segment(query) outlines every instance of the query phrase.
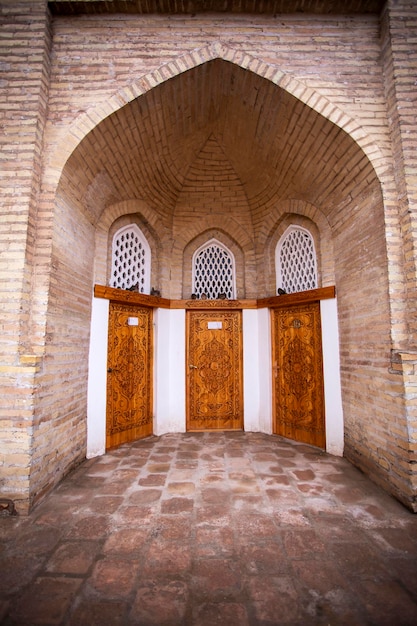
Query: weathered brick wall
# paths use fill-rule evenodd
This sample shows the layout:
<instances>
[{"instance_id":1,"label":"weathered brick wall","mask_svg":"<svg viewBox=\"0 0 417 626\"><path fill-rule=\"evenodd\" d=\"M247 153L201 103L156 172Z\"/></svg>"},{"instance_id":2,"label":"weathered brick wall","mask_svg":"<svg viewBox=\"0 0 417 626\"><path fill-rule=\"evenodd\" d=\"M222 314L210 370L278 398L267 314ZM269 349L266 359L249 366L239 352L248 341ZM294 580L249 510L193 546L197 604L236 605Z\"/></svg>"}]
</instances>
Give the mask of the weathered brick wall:
<instances>
[{"instance_id":1,"label":"weathered brick wall","mask_svg":"<svg viewBox=\"0 0 417 626\"><path fill-rule=\"evenodd\" d=\"M403 442L403 456L405 460L398 463L397 470L402 478L409 478L415 502L417 497L417 308L416 286L417 268L417 89L416 85L417 65L417 13L415 2L408 0L389 0L382 16L381 43L388 116L395 165L394 174L398 192L396 203L400 219L402 236L401 249L404 256L404 272L403 279L406 296L401 300L398 293L393 294L392 309L404 307L407 312L406 342L402 350L395 350L392 371L403 377L408 435L407 440ZM398 247L391 259L391 273L396 271L396 260L400 254ZM398 428L395 421L392 428L395 432Z\"/></svg>"},{"instance_id":2,"label":"weathered brick wall","mask_svg":"<svg viewBox=\"0 0 417 626\"><path fill-rule=\"evenodd\" d=\"M0 135L1 189L0 249L0 386L2 400L0 404L0 494L6 497L19 498L21 510L27 510L29 503L29 478L32 448L34 397L34 381L39 368L39 340L30 331L33 318L32 304L33 268L36 240L36 225L41 167L43 132L45 124L49 83L49 66L50 32L46 1L5 1L0 4L0 55L2 63L2 75L0 99L1 131Z\"/></svg>"},{"instance_id":3,"label":"weathered brick wall","mask_svg":"<svg viewBox=\"0 0 417 626\"><path fill-rule=\"evenodd\" d=\"M53 18L53 41L41 195L32 206L37 208L36 271L32 300L31 336L40 354L45 343L43 362L35 383L26 388L36 395L26 414L28 428L34 427L33 452L26 443L25 458L5 459L9 468L14 462L28 481L28 461L32 453L31 499L36 499L82 458L85 440L87 356L92 281L104 282L108 276L109 235L116 220L136 211L158 254L158 266L153 277L168 297L184 296L189 277L183 259L190 258L203 232L220 234L235 247L239 270L244 271L245 296L266 295L273 284L273 249L287 212L315 222L320 242L320 267L323 284L330 284L335 276L340 310L342 374L347 448L353 459L410 504L412 497L409 475L409 445L402 374L389 373L391 348L407 350L409 345L399 224L397 183L403 196L412 205L412 174L394 179L391 139L394 134L394 154L412 162L412 133L401 135L400 110L405 125L409 115L400 104L409 101L410 79L404 79L394 94L392 86L405 62L410 76L414 56L401 53L402 29L387 27L383 38L384 66L381 62L380 24L377 16L263 16L217 15L177 16L123 14ZM280 172L268 188L268 196L244 197L240 183L228 169L235 192L227 196L228 215L216 215L216 201L225 167L211 178L204 173L203 158L188 175L188 184L179 195L174 186L165 190L164 205L152 203L153 171L141 198L119 202L113 181L102 171L91 185L87 166L95 161L82 147L65 163L84 136L111 113L169 77L213 57L221 49L228 60L266 76L323 115L312 118L311 131L317 133L318 157L323 159L337 140L340 160L348 155L346 174L336 191L321 180L313 203L297 197L290 187L285 198L278 195ZM29 176L15 179L10 195L8 235L21 232L15 269L9 248L8 267L16 277L18 297L8 285L3 303L9 314L12 343L10 365L19 366L16 356L21 341L13 326L21 301L27 301L24 268L33 266L27 239L31 201L39 176L39 154L47 81L48 30L44 3L22 3L19 10L31 8L29 16L8 18L7 35L22 18L26 45L32 40L23 62L37 74L33 84L25 80L25 89L31 91L38 123L25 148L23 126L14 131L19 139L8 148L17 156L31 154L28 165ZM390 11L403 11L408 28L416 15L410 3L390 4ZM307 129L294 121L294 132L287 138L296 152ZM326 118L344 128L360 144L340 135ZM189 214L192 195L198 195L201 213ZM406 255L411 268L412 228L408 228ZM233 232L226 218L239 213L240 227ZM97 126L91 144L98 152L103 148ZM39 32L39 58L33 51L33 33ZM367 153L379 177L379 183L361 151ZM117 137L118 125L106 124L106 130ZM19 406L13 419L24 424ZM410 274L408 288L410 295L415 277ZM222 163L219 151L210 158ZM267 123L259 132L270 133ZM5 342L6 363L10 344ZM16 400L12 382L11 403ZM39 9L39 29L35 18Z\"/></svg>"}]
</instances>

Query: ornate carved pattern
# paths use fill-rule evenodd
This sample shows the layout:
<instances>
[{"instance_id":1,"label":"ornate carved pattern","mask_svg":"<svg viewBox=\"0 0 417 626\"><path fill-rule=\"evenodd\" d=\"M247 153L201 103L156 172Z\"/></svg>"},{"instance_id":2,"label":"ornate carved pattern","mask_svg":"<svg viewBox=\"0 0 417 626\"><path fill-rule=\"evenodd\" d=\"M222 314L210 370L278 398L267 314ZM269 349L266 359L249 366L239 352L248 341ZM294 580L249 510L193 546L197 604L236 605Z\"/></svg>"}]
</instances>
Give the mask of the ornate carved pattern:
<instances>
[{"instance_id":1,"label":"ornate carved pattern","mask_svg":"<svg viewBox=\"0 0 417 626\"><path fill-rule=\"evenodd\" d=\"M217 309L215 310L224 309L242 309L242 303L238 300L188 300L184 302L187 309Z\"/></svg>"},{"instance_id":2,"label":"ornate carved pattern","mask_svg":"<svg viewBox=\"0 0 417 626\"><path fill-rule=\"evenodd\" d=\"M208 312L190 311L189 334L189 346L188 359L195 367L189 371L188 395L189 407L189 427L194 428L208 428L213 427L242 428L243 407L241 390L242 378L241 357L241 311L226 311ZM221 321L222 329L208 330L208 321Z\"/></svg>"},{"instance_id":3,"label":"ornate carved pattern","mask_svg":"<svg viewBox=\"0 0 417 626\"><path fill-rule=\"evenodd\" d=\"M208 393L216 394L227 385L231 372L231 360L228 353L223 346L217 339L213 339L210 343L207 344L204 350L201 354L199 371L199 375L206 384Z\"/></svg>"},{"instance_id":4,"label":"ornate carved pattern","mask_svg":"<svg viewBox=\"0 0 417 626\"><path fill-rule=\"evenodd\" d=\"M107 385L107 425L106 429L108 437L122 432L152 424L152 343L151 339L152 321L152 310L147 308L139 308L132 305L112 304L109 325L109 354L108 363L109 371ZM137 326L128 326L128 317L138 318Z\"/></svg>"},{"instance_id":5,"label":"ornate carved pattern","mask_svg":"<svg viewBox=\"0 0 417 626\"><path fill-rule=\"evenodd\" d=\"M323 383L322 370L322 355L319 304L311 304L274 310L273 318L275 342L274 349L278 367L275 382L275 404L277 433L316 445L324 445Z\"/></svg>"},{"instance_id":6,"label":"ornate carved pattern","mask_svg":"<svg viewBox=\"0 0 417 626\"><path fill-rule=\"evenodd\" d=\"M297 398L302 398L312 387L314 379L314 369L312 365L311 360L307 358L306 345L297 337L287 345L286 352L283 363L283 373L285 384Z\"/></svg>"}]
</instances>

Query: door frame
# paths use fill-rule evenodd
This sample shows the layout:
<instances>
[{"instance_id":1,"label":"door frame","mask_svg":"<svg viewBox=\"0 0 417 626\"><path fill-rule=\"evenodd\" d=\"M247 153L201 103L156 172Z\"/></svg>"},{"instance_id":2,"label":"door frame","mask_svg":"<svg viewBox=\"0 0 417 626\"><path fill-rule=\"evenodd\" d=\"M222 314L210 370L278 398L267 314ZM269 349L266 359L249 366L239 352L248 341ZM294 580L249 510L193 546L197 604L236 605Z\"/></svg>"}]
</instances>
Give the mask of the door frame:
<instances>
[{"instance_id":1,"label":"door frame","mask_svg":"<svg viewBox=\"0 0 417 626\"><path fill-rule=\"evenodd\" d=\"M213 432L225 430L244 430L244 363L243 340L243 317L241 309L233 307L233 309L224 307L217 307L213 306L209 309L195 308L189 308L186 312L186 345L185 349L186 389L186 423L185 427L187 432L198 431L208 431ZM191 398L191 380L192 372L191 368L195 365L190 363L190 345L192 337L192 331L191 322L193 314L209 314L210 316L217 317L221 314L227 313L232 311L239 314L238 345L239 373L238 389L240 413L239 416L239 428L190 428Z\"/></svg>"},{"instance_id":2,"label":"door frame","mask_svg":"<svg viewBox=\"0 0 417 626\"><path fill-rule=\"evenodd\" d=\"M279 432L278 424L279 402L277 395L277 378L281 381L280 389L286 397L291 385L282 382L282 375L281 359L283 355L278 345L279 337L274 319L284 307L275 307L270 310L271 320L272 396L272 429L273 433L301 443L305 443L326 449L326 422L324 388L323 356L320 303L316 300L315 302L288 304L285 308L287 315L301 316L309 311L305 309L301 311L302 307L314 308L314 318L315 322L313 331L314 347L314 373L313 382L320 404L318 413L314 412L314 417L320 428L315 431L315 443L303 440L300 436L308 438L308 429L296 426L291 421L289 428L293 431L298 431L298 438L295 432L293 436Z\"/></svg>"},{"instance_id":3,"label":"door frame","mask_svg":"<svg viewBox=\"0 0 417 626\"><path fill-rule=\"evenodd\" d=\"M106 451L152 435L154 428L153 422L154 406L154 348L153 325L153 308L142 304L111 301L109 309L109 327L108 342L106 422ZM145 425L136 424L109 433L109 427L115 414L115 408L120 409L120 401L126 402L130 412L137 408L137 402L141 408L141 401L144 397L146 401ZM145 349L145 363L142 358L137 361L136 373L141 364L143 368L143 377L137 380L138 387L130 398L119 388L126 382L133 383L134 376L130 370L121 379L117 378L119 369L126 366L131 357L136 353L136 349L140 350ZM129 360L125 355L119 364L113 361L121 345L126 347L126 341L121 343L121 337L116 328L124 329L124 335L128 342L132 339L135 346L133 353L129 348ZM134 339L136 334L135 329L138 325L139 316L145 319L145 332L139 341ZM127 321L121 326L113 322L121 316ZM145 383L142 394L137 392L143 381ZM114 341L111 347L110 343L111 337ZM145 339L147 346L143 348ZM115 405L115 397L119 399Z\"/></svg>"}]
</instances>

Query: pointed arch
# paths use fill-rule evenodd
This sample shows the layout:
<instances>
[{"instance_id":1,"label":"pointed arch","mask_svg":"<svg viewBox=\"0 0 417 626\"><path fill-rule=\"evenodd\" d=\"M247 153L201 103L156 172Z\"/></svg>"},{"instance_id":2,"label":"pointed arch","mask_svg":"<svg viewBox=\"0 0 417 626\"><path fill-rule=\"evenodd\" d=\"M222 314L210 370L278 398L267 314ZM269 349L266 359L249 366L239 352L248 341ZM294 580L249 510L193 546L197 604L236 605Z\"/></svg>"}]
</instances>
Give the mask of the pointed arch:
<instances>
[{"instance_id":1,"label":"pointed arch","mask_svg":"<svg viewBox=\"0 0 417 626\"><path fill-rule=\"evenodd\" d=\"M263 276L265 283L263 287L266 295L276 294L276 279L275 254L278 243L288 228L292 225L306 229L312 236L316 252L318 286L327 286L336 284L335 269L335 264L332 232L327 218L323 212L314 205L303 200L292 199L278 203L275 211L271 212L265 224L265 235L259 239L259 249L258 276Z\"/></svg>"},{"instance_id":2,"label":"pointed arch","mask_svg":"<svg viewBox=\"0 0 417 626\"><path fill-rule=\"evenodd\" d=\"M110 286L124 289L128 289L136 285L139 293L149 294L150 290L150 281L151 253L149 244L146 238L140 229L134 222L118 229L114 235L112 241L112 265L110 281Z\"/></svg>"},{"instance_id":3,"label":"pointed arch","mask_svg":"<svg viewBox=\"0 0 417 626\"><path fill-rule=\"evenodd\" d=\"M223 297L227 299L236 299L236 291L235 262L233 253L226 246L216 239L212 238L196 250L193 256L192 263L192 292L200 299L203 295L209 299L217 299Z\"/></svg>"},{"instance_id":4,"label":"pointed arch","mask_svg":"<svg viewBox=\"0 0 417 626\"><path fill-rule=\"evenodd\" d=\"M151 267L151 285L159 289L160 277L159 256L164 244L158 235L162 230L156 214L143 200L131 200L117 203L108 207L103 213L97 224L95 237L94 282L101 284L108 284L111 271L112 240L115 233L121 227L134 222L143 234L149 246L152 260Z\"/></svg>"},{"instance_id":5,"label":"pointed arch","mask_svg":"<svg viewBox=\"0 0 417 626\"><path fill-rule=\"evenodd\" d=\"M108 116L160 84L193 68L215 59L221 59L233 63L262 77L278 86L296 98L346 132L358 145L366 155L381 178L386 169L386 158L367 131L354 119L316 90L309 87L299 80L287 74L275 65L262 60L241 50L233 48L223 43L217 42L178 56L160 67L130 83L96 106L83 113L76 119L58 145L55 151L51 151L51 173L55 172L57 182L65 164L71 154L86 135Z\"/></svg>"},{"instance_id":6,"label":"pointed arch","mask_svg":"<svg viewBox=\"0 0 417 626\"><path fill-rule=\"evenodd\" d=\"M286 230L277 243L275 255L276 281L276 289L280 288L289 293L291 293L318 288L317 271L317 261L314 240L308 229L292 224Z\"/></svg>"}]
</instances>

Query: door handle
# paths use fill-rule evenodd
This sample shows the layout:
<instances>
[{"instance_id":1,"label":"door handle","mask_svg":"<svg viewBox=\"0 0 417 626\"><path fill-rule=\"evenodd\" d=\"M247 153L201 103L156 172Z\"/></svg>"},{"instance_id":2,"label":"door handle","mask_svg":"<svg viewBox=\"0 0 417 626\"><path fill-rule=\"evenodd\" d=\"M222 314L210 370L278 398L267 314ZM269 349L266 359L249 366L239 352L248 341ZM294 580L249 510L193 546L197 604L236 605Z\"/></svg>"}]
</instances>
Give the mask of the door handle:
<instances>
[{"instance_id":1,"label":"door handle","mask_svg":"<svg viewBox=\"0 0 417 626\"><path fill-rule=\"evenodd\" d=\"M198 369L198 367L194 365L190 364L189 367L191 369Z\"/></svg>"},{"instance_id":2,"label":"door handle","mask_svg":"<svg viewBox=\"0 0 417 626\"><path fill-rule=\"evenodd\" d=\"M117 371L119 370L109 367L107 370L108 373L111 373Z\"/></svg>"}]
</instances>

